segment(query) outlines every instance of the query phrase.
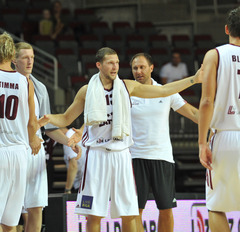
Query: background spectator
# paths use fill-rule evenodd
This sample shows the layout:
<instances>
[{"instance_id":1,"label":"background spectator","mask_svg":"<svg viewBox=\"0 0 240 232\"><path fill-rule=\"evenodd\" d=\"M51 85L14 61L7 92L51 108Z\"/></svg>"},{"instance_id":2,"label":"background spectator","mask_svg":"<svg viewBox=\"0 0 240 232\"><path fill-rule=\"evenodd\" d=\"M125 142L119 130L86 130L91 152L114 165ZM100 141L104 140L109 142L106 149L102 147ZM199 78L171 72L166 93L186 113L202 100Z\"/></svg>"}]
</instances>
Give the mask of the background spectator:
<instances>
[{"instance_id":1,"label":"background spectator","mask_svg":"<svg viewBox=\"0 0 240 232\"><path fill-rule=\"evenodd\" d=\"M52 39L56 39L58 36L58 35L66 33L67 27L66 23L62 15L62 5L60 1L55 1L53 4L52 14L53 16L53 30Z\"/></svg>"},{"instance_id":2,"label":"background spectator","mask_svg":"<svg viewBox=\"0 0 240 232\"><path fill-rule=\"evenodd\" d=\"M160 71L160 80L162 84L165 84L174 81L184 78L188 76L188 71L187 66L185 63L181 62L181 56L179 52L175 51L172 53L172 57L171 62L166 63L168 64L163 65Z\"/></svg>"},{"instance_id":3,"label":"background spectator","mask_svg":"<svg viewBox=\"0 0 240 232\"><path fill-rule=\"evenodd\" d=\"M53 32L53 22L51 18L51 13L49 9L44 9L43 12L43 18L39 23L39 31L40 35L46 35L51 36Z\"/></svg>"}]
</instances>

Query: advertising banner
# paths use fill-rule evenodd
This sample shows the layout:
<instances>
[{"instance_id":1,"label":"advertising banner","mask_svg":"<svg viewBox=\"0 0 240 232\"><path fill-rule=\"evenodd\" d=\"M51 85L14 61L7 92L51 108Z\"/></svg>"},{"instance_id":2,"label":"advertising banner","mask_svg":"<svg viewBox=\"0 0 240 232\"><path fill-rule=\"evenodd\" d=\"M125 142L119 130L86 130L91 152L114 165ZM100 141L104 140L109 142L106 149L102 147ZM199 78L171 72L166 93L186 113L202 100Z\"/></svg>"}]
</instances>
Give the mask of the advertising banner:
<instances>
[{"instance_id":1,"label":"advertising banner","mask_svg":"<svg viewBox=\"0 0 240 232\"><path fill-rule=\"evenodd\" d=\"M177 200L177 207L173 209L174 219L174 232L210 232L208 220L208 211L205 205L205 200ZM86 232L86 217L74 214L75 205L74 201L66 201L67 225L67 232ZM158 215L159 213L154 200L148 200L144 211L143 212L143 224L146 232L156 232L157 230ZM110 207L111 203L109 203L108 216L101 221L101 232L121 232L121 219L111 219L110 214ZM232 212L227 214L228 221L232 232L240 232L240 212Z\"/></svg>"}]
</instances>

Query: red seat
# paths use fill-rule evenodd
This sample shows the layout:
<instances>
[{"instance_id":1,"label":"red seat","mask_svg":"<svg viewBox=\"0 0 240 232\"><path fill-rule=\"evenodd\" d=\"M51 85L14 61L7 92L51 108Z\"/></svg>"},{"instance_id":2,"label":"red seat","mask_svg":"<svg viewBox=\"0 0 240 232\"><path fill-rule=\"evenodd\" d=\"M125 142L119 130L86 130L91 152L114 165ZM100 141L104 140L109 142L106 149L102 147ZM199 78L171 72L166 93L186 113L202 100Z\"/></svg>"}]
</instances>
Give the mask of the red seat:
<instances>
[{"instance_id":1,"label":"red seat","mask_svg":"<svg viewBox=\"0 0 240 232\"><path fill-rule=\"evenodd\" d=\"M193 47L193 44L189 36L190 35L172 35L172 45L176 48L189 48Z\"/></svg>"},{"instance_id":2,"label":"red seat","mask_svg":"<svg viewBox=\"0 0 240 232\"><path fill-rule=\"evenodd\" d=\"M84 77L86 76L71 76L71 83L72 85L78 83L87 83L88 82L86 78Z\"/></svg>"}]
</instances>

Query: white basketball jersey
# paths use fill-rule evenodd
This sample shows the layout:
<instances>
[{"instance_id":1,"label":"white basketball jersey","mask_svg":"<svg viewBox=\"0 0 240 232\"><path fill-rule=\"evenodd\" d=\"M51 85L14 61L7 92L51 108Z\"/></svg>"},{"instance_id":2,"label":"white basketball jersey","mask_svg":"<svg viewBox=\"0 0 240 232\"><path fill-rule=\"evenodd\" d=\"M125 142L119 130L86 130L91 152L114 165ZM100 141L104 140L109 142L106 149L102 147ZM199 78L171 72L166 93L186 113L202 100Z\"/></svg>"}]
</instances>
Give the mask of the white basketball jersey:
<instances>
[{"instance_id":1,"label":"white basketball jersey","mask_svg":"<svg viewBox=\"0 0 240 232\"><path fill-rule=\"evenodd\" d=\"M219 130L240 130L240 47L234 45L228 44L216 48L219 56L219 63L217 73L217 87L213 115L211 123L211 128Z\"/></svg>"},{"instance_id":2,"label":"white basketball jersey","mask_svg":"<svg viewBox=\"0 0 240 232\"><path fill-rule=\"evenodd\" d=\"M23 144L28 146L28 135L27 126L29 118L28 95L28 83L26 77L14 71L12 72L8 72L0 70L0 147L11 146L18 144Z\"/></svg>"},{"instance_id":3,"label":"white basketball jersey","mask_svg":"<svg viewBox=\"0 0 240 232\"><path fill-rule=\"evenodd\" d=\"M132 133L131 131L129 136L124 136L123 140L113 140L112 137L112 117L113 113L112 100L112 90L104 90L106 99L107 109L107 121L104 122L100 124L91 126L85 126L82 138L82 142L83 146L87 146L94 147L103 148L107 150L118 151L120 151L130 147L133 143L132 137ZM129 112L129 114L129 119L131 116ZM127 91L126 88L125 91Z\"/></svg>"}]
</instances>

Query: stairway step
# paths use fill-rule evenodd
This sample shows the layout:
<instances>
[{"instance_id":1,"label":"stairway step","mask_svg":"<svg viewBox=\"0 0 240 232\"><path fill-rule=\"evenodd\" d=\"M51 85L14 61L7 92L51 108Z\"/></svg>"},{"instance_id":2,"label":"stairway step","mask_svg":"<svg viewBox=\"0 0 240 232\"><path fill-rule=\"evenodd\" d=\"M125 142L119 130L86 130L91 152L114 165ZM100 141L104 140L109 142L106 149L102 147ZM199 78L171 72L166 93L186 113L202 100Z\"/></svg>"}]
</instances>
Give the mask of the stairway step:
<instances>
[{"instance_id":1,"label":"stairway step","mask_svg":"<svg viewBox=\"0 0 240 232\"><path fill-rule=\"evenodd\" d=\"M66 182L64 181L54 181L53 184L53 189L63 189L61 188L65 189L65 186Z\"/></svg>"},{"instance_id":2,"label":"stairway step","mask_svg":"<svg viewBox=\"0 0 240 232\"><path fill-rule=\"evenodd\" d=\"M54 167L54 171L57 172L67 172L67 169L66 164L55 164Z\"/></svg>"}]
</instances>

